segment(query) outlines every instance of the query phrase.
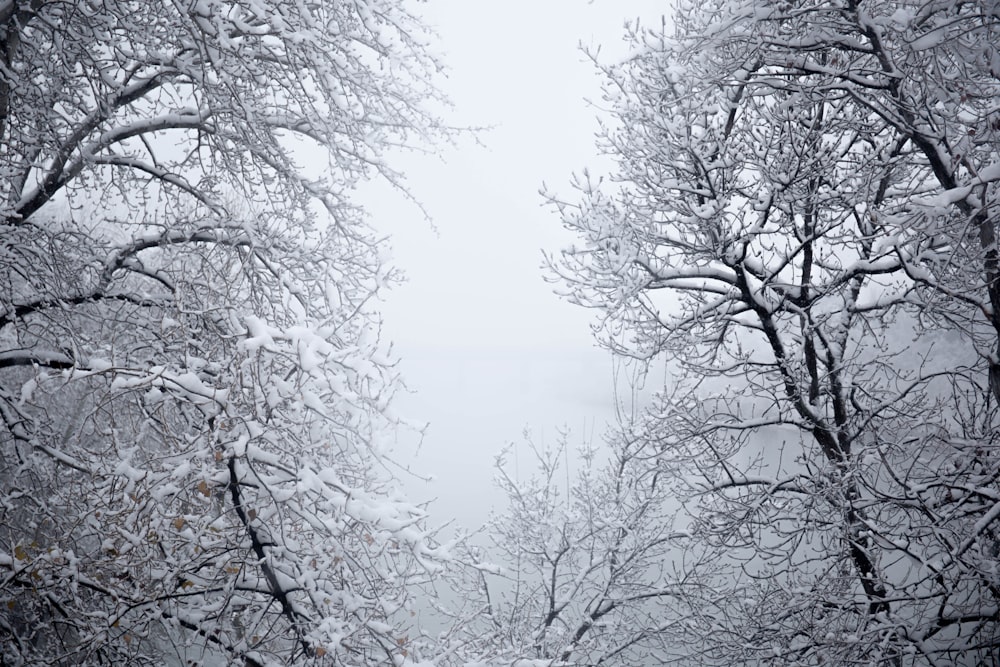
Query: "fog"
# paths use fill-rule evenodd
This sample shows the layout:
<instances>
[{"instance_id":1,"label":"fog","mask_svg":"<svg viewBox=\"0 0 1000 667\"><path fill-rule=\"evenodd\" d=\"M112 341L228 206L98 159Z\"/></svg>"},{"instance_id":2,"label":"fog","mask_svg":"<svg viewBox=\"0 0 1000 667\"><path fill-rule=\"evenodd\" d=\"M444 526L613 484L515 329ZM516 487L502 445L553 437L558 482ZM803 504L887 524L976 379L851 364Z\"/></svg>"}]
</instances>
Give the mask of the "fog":
<instances>
[{"instance_id":1,"label":"fog","mask_svg":"<svg viewBox=\"0 0 1000 667\"><path fill-rule=\"evenodd\" d=\"M571 428L577 442L594 438L614 416L613 363L610 354L596 346L590 330L595 314L560 300L543 278L542 250L555 251L572 241L538 193L543 181L554 191L569 194L571 172L603 164L593 143L598 127L601 76L579 47L601 45L601 60L623 56L624 21L641 15L659 23L663 4L646 1L584 3L569 1L487 3L449 0L427 6L427 21L439 31L441 56L450 70L441 86L454 103L447 120L463 127L487 127L432 155L402 155L398 165L407 175L407 185L433 221L429 224L411 202L381 190L367 198L375 225L392 235L394 262L406 272L409 282L389 293L381 307L387 337L393 340L410 393L400 397L397 408L405 417L429 423L424 436L402 430L398 436L396 459L432 481L409 480L410 490L416 499L437 498L431 509L438 520L452 519L468 527L479 525L500 501L492 484L494 455L529 429L539 444L555 439L559 427Z\"/></svg>"}]
</instances>

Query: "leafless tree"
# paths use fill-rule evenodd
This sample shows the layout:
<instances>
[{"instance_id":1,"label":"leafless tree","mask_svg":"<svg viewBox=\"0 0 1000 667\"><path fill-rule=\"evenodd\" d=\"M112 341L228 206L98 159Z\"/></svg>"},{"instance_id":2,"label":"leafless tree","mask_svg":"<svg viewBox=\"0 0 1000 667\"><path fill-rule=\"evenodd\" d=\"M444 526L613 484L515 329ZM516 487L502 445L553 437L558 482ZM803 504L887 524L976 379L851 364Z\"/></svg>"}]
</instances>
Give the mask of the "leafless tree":
<instances>
[{"instance_id":1,"label":"leafless tree","mask_svg":"<svg viewBox=\"0 0 1000 667\"><path fill-rule=\"evenodd\" d=\"M401 3L384 0L291 3L268 0L177 0L156 4L122 1L11 0L0 3L0 398L0 648L3 664L350 664L382 664L416 654L421 640L410 613L413 590L433 577L443 556L424 526L424 511L402 499L382 457L397 374L370 300L395 274L383 261L383 247L350 198L356 184L373 176L401 182L381 156L389 146L416 144L443 134L430 108L438 96L428 83L438 65L426 52L427 33Z\"/></svg>"},{"instance_id":2,"label":"leafless tree","mask_svg":"<svg viewBox=\"0 0 1000 667\"><path fill-rule=\"evenodd\" d=\"M605 343L624 355L665 361L674 372L672 389L650 407L644 436L671 471L691 527L684 578L716 618L709 632L689 635L688 664L987 665L1000 659L997 518L1000 514L1000 453L996 442L998 273L995 241L1000 89L1000 12L985 2L718 2L678 5L673 26L632 29L633 56L605 68L615 119L604 134L603 149L618 159L619 169L607 183L586 175L576 180L580 201L549 196L580 243L550 262L570 299L600 311Z\"/></svg>"}]
</instances>

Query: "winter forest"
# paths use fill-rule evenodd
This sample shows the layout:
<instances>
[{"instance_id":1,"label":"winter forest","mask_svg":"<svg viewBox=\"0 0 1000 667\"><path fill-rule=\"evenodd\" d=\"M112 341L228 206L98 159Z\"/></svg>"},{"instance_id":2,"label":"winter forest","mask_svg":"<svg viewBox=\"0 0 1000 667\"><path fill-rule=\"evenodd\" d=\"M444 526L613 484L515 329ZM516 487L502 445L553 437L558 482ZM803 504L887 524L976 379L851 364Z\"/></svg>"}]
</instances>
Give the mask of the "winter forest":
<instances>
[{"instance_id":1,"label":"winter forest","mask_svg":"<svg viewBox=\"0 0 1000 667\"><path fill-rule=\"evenodd\" d=\"M676 665L737 666L994 667L1000 653L1000 2L982 0L677 0L651 22L620 17L623 58L585 46L580 54L601 86L598 136L581 136L595 160L523 193L570 242L537 250L547 287L590 318L593 340L645 387L596 440L568 432L558 442L520 441L518 469L499 442L494 475L503 502L482 525L452 526L449 509L408 494L393 435L422 419L397 410L407 368L386 332L381 298L404 278L364 192L374 182L410 202L410 225L429 224L400 154L436 152L468 135L488 143L488 131L454 122L446 82L450 64L419 0L0 0L0 665L535 667Z\"/></svg>"}]
</instances>

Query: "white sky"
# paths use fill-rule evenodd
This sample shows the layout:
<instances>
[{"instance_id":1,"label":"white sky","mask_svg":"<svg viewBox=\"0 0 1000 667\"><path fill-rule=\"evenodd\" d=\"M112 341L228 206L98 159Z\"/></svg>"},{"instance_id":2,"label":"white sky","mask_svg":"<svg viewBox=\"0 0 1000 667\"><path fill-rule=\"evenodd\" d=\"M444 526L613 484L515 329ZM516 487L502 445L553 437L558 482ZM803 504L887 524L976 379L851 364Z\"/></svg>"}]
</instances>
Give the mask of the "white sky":
<instances>
[{"instance_id":1,"label":"white sky","mask_svg":"<svg viewBox=\"0 0 1000 667\"><path fill-rule=\"evenodd\" d=\"M460 125L497 127L481 136L485 149L468 141L435 157L408 157L396 165L406 171L411 189L433 218L436 231L420 219L418 212L387 194L367 204L378 226L392 233L395 262L408 274L409 282L388 294L382 308L387 336L394 341L411 394L401 396L396 411L430 424L421 448L411 460L413 439L401 434L396 457L435 481L409 484L415 500L437 498L432 507L434 523L454 519L461 525L475 529L502 500L493 485L493 457L529 427L537 442L554 442L557 427L569 426L578 440L600 435L613 416L612 363L608 353L595 347L589 328L594 314L560 300L541 276L541 249L555 250L571 241L552 209L544 208L538 190L544 180L550 188L568 194L571 171L600 164L594 145L597 112L583 98L600 99L600 77L577 44L602 44L602 58L623 54L623 20L640 16L658 22L666 4L649 0L510 0L502 3L477 0L435 0L422 10L441 36L440 51L451 72L443 87L456 106L448 121ZM528 472L526 455L519 466Z\"/></svg>"}]
</instances>

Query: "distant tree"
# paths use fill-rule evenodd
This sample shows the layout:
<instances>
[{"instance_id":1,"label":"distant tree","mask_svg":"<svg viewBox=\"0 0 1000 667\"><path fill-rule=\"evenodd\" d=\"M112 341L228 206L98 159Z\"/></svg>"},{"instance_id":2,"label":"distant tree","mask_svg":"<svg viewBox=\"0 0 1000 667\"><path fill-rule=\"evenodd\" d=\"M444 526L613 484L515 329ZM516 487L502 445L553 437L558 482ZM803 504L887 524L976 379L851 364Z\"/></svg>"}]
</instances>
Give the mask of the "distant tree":
<instances>
[{"instance_id":1,"label":"distant tree","mask_svg":"<svg viewBox=\"0 0 1000 667\"><path fill-rule=\"evenodd\" d=\"M353 187L378 175L398 185L401 177L383 162L384 149L440 135L440 126L428 109L437 94L426 82L438 66L425 49L428 34L400 3L387 0L294 3L271 0L199 0L171 2L12 0L0 3L0 573L0 661L4 664L384 664L411 656L421 647L410 596L439 569L443 554L426 530L423 510L402 499L384 461L384 432L396 422L389 405L398 382L389 348L381 339L371 299L395 274L383 261L383 245L351 200Z\"/></svg>"},{"instance_id":2,"label":"distant tree","mask_svg":"<svg viewBox=\"0 0 1000 667\"><path fill-rule=\"evenodd\" d=\"M706 633L686 635L686 664L987 665L1000 662L1000 537L1000 450L997 439L1000 288L995 231L1000 160L1000 14L990 2L828 2L717 1L678 4L673 27L632 30L633 56L604 69L614 117L601 145L620 165L610 182L579 178L580 202L550 197L581 242L550 262L570 299L601 311L605 343L624 355L664 361L672 372L671 387L649 409L642 438L659 452L689 518L691 539L674 562L681 563L688 604L714 619Z\"/></svg>"},{"instance_id":3,"label":"distant tree","mask_svg":"<svg viewBox=\"0 0 1000 667\"><path fill-rule=\"evenodd\" d=\"M673 541L682 536L673 532L670 519L675 508L651 445L623 431L609 437L605 447L586 446L573 454L573 473L567 469L567 435L555 449L541 449L528 440L533 469L521 479L511 473L506 456L497 459L497 481L507 497L508 507L493 517L487 529L490 545L470 554L476 576L467 596L475 609L454 643L463 642L461 655L485 657L489 665L626 665L657 664L670 654L677 638L698 625L696 620L676 611L681 606L681 587L669 560Z\"/></svg>"}]
</instances>

